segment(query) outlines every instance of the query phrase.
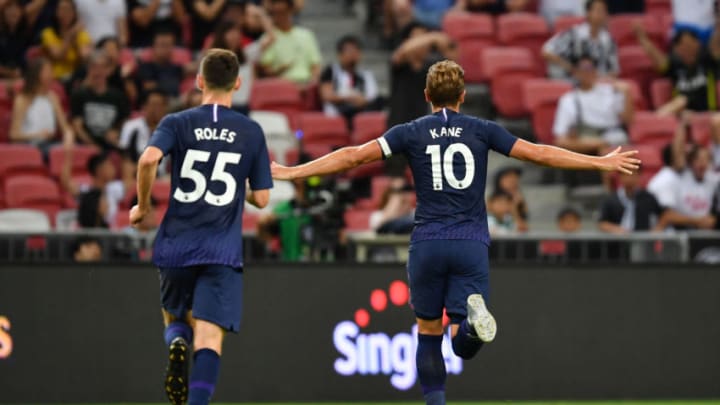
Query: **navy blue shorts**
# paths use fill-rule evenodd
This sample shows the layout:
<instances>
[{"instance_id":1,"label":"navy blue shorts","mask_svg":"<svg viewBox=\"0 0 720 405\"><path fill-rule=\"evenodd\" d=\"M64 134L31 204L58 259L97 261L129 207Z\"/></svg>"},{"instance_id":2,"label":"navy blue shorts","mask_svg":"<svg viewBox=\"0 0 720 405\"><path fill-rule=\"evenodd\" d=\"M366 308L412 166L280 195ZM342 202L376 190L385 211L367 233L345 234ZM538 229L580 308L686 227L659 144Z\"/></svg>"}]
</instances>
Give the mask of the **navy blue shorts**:
<instances>
[{"instance_id":1,"label":"navy blue shorts","mask_svg":"<svg viewBox=\"0 0 720 405\"><path fill-rule=\"evenodd\" d=\"M162 308L178 319L186 319L188 311L192 310L193 317L207 321L217 325L227 331L235 332L239 331L242 310L242 301L243 273L241 269L220 265L204 265L180 268L160 268L161 302Z\"/></svg>"},{"instance_id":2,"label":"navy blue shorts","mask_svg":"<svg viewBox=\"0 0 720 405\"><path fill-rule=\"evenodd\" d=\"M428 240L411 243L409 251L409 258L407 266L411 297L411 304L418 319L431 320L442 318L444 307L452 323L459 323L467 317L466 303L468 295L480 293L487 302L489 297L489 265L487 245L480 241L470 240Z\"/></svg>"}]
</instances>

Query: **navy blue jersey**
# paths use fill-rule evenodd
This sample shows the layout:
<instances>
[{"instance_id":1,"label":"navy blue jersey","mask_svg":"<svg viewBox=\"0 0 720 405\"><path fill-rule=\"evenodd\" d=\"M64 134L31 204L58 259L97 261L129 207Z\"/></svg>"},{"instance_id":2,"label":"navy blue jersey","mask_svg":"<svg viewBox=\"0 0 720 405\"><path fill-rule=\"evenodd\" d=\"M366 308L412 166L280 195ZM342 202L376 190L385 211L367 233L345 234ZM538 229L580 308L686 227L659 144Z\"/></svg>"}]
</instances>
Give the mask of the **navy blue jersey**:
<instances>
[{"instance_id":1,"label":"navy blue jersey","mask_svg":"<svg viewBox=\"0 0 720 405\"><path fill-rule=\"evenodd\" d=\"M172 157L172 173L170 203L155 240L153 260L158 267L183 267L206 264L224 265L242 268L242 218L247 180L252 191L272 188L269 158L264 135L259 125L245 116L213 103L166 116L161 122L149 141L149 145L159 148L164 154Z\"/></svg>"},{"instance_id":2,"label":"navy blue jersey","mask_svg":"<svg viewBox=\"0 0 720 405\"><path fill-rule=\"evenodd\" d=\"M493 150L508 156L517 138L495 123L461 114L445 108L437 113L423 117L409 123L395 126L378 139L385 159L394 154L404 154L407 158L414 178L417 197L417 206L412 241L447 239L480 240L489 245L486 207L484 198L487 172L488 151Z\"/></svg>"}]
</instances>

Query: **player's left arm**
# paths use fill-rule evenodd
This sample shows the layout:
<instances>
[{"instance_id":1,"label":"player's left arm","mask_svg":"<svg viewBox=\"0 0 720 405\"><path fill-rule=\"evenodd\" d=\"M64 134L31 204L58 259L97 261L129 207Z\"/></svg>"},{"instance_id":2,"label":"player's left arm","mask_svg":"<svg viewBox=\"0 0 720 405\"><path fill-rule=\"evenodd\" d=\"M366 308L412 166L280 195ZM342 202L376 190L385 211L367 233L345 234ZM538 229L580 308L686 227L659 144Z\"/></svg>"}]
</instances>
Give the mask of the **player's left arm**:
<instances>
[{"instance_id":1,"label":"player's left arm","mask_svg":"<svg viewBox=\"0 0 720 405\"><path fill-rule=\"evenodd\" d=\"M273 162L271 166L272 174L273 178L280 180L289 180L314 176L321 176L345 171L364 164L380 160L384 157L380 145L377 140L373 140L361 145L342 148L305 164L293 167L286 167Z\"/></svg>"},{"instance_id":2,"label":"player's left arm","mask_svg":"<svg viewBox=\"0 0 720 405\"><path fill-rule=\"evenodd\" d=\"M517 139L510 152L509 156L517 159L531 162L545 166L563 169L586 170L616 171L629 174L638 169L641 161L635 157L638 152L634 150L628 151L622 151L622 147L618 147L613 151L603 156L594 156L574 152L561 148L549 145L535 144L521 139Z\"/></svg>"},{"instance_id":3,"label":"player's left arm","mask_svg":"<svg viewBox=\"0 0 720 405\"><path fill-rule=\"evenodd\" d=\"M151 210L151 191L153 183L157 175L158 165L164 154L160 149L154 146L148 146L139 158L137 172L137 186L138 204L131 209L130 216L131 225L139 224L143 219Z\"/></svg>"}]
</instances>

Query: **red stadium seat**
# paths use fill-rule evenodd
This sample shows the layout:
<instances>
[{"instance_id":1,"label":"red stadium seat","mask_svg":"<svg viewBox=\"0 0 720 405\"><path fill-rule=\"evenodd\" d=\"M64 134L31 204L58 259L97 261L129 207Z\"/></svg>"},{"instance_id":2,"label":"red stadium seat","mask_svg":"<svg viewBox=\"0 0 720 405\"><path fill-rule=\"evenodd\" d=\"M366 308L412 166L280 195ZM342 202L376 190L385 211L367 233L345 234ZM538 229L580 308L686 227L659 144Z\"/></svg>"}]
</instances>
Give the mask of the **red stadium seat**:
<instances>
[{"instance_id":1,"label":"red stadium seat","mask_svg":"<svg viewBox=\"0 0 720 405\"><path fill-rule=\"evenodd\" d=\"M250 233L257 232L260 215L256 213L243 212L242 219L242 228L243 232L248 232Z\"/></svg>"},{"instance_id":2,"label":"red stadium seat","mask_svg":"<svg viewBox=\"0 0 720 405\"><path fill-rule=\"evenodd\" d=\"M532 118L533 130L537 141L542 143L549 144L554 143L554 137L552 131L553 124L558 101L562 95L572 90L571 84L565 81L542 79L532 79L526 81L523 85L523 95L525 106L531 113Z\"/></svg>"},{"instance_id":3,"label":"red stadium seat","mask_svg":"<svg viewBox=\"0 0 720 405\"><path fill-rule=\"evenodd\" d=\"M530 50L532 56L538 64L537 67L544 66L541 54L541 48L550 36L549 28L544 18L536 14L526 13L511 13L499 16L497 20L498 39L501 44L508 46L517 46L526 48Z\"/></svg>"},{"instance_id":4,"label":"red stadium seat","mask_svg":"<svg viewBox=\"0 0 720 405\"><path fill-rule=\"evenodd\" d=\"M302 113L299 117L299 127L303 133L302 141L304 145L315 144L325 144L337 147L348 146L350 139L345 120L341 117L331 117L319 112Z\"/></svg>"},{"instance_id":5,"label":"red stadium seat","mask_svg":"<svg viewBox=\"0 0 720 405\"><path fill-rule=\"evenodd\" d=\"M522 117L528 113L522 98L523 83L527 80L538 76L534 68L535 63L529 49L514 47L510 48L486 48L482 54L482 61L486 76L490 78L490 85L493 102L501 116L512 118Z\"/></svg>"},{"instance_id":6,"label":"red stadium seat","mask_svg":"<svg viewBox=\"0 0 720 405\"><path fill-rule=\"evenodd\" d=\"M636 112L632 125L630 127L630 138L633 145L651 145L659 148L663 147L672 141L678 122L674 117L668 116L659 116L652 112Z\"/></svg>"},{"instance_id":7,"label":"red stadium seat","mask_svg":"<svg viewBox=\"0 0 720 405\"><path fill-rule=\"evenodd\" d=\"M168 180L159 180L154 182L151 192L152 197L155 199L158 205L167 205L171 197L171 182Z\"/></svg>"},{"instance_id":8,"label":"red stadium seat","mask_svg":"<svg viewBox=\"0 0 720 405\"><path fill-rule=\"evenodd\" d=\"M639 84L633 80L622 80L629 85L629 91L631 96L633 100L634 107L636 111L643 111L648 109L648 104Z\"/></svg>"},{"instance_id":9,"label":"red stadium seat","mask_svg":"<svg viewBox=\"0 0 720 405\"><path fill-rule=\"evenodd\" d=\"M483 83L488 79L483 73L482 60L480 55L482 54L483 50L493 45L482 41L483 40L467 39L458 42L458 62L463 68L465 72L465 81L468 83Z\"/></svg>"},{"instance_id":10,"label":"red stadium seat","mask_svg":"<svg viewBox=\"0 0 720 405\"><path fill-rule=\"evenodd\" d=\"M291 149L285 152L285 164L288 165L297 165L299 162L299 153L300 153L298 149Z\"/></svg>"},{"instance_id":11,"label":"red stadium seat","mask_svg":"<svg viewBox=\"0 0 720 405\"><path fill-rule=\"evenodd\" d=\"M585 17L579 16L560 16L555 19L553 29L554 27L554 33L558 33L563 32L569 29L574 26L585 22Z\"/></svg>"},{"instance_id":12,"label":"red stadium seat","mask_svg":"<svg viewBox=\"0 0 720 405\"><path fill-rule=\"evenodd\" d=\"M366 231L370 230L370 224L369 220L373 212L372 210L366 210L350 209L344 212L345 231Z\"/></svg>"},{"instance_id":13,"label":"red stadium seat","mask_svg":"<svg viewBox=\"0 0 720 405\"><path fill-rule=\"evenodd\" d=\"M197 87L196 82L196 78L191 76L188 76L183 79L181 83L179 88L180 94L185 94L189 92Z\"/></svg>"},{"instance_id":14,"label":"red stadium seat","mask_svg":"<svg viewBox=\"0 0 720 405\"><path fill-rule=\"evenodd\" d=\"M175 47L172 52L171 60L173 64L184 66L192 62L193 60L192 54L190 50L186 48L182 47ZM140 50L138 57L139 61L146 63L152 61L152 48L148 47Z\"/></svg>"},{"instance_id":15,"label":"red stadium seat","mask_svg":"<svg viewBox=\"0 0 720 405\"><path fill-rule=\"evenodd\" d=\"M663 15L672 14L672 7L671 0L645 0L645 5L646 13L654 15Z\"/></svg>"},{"instance_id":16,"label":"red stadium seat","mask_svg":"<svg viewBox=\"0 0 720 405\"><path fill-rule=\"evenodd\" d=\"M655 43L663 49L665 49L666 35L663 31L662 23L656 16L645 14L619 14L610 17L608 28L613 38L619 47L634 45L638 45L637 38L634 29L634 24L639 22L644 28L649 38Z\"/></svg>"},{"instance_id":17,"label":"red stadium seat","mask_svg":"<svg viewBox=\"0 0 720 405\"><path fill-rule=\"evenodd\" d=\"M641 88L645 89L649 88L650 84L658 75L656 68L651 59L640 46L627 46L620 48L618 52L620 67L620 75L622 78L629 79L636 81Z\"/></svg>"},{"instance_id":18,"label":"red stadium seat","mask_svg":"<svg viewBox=\"0 0 720 405\"><path fill-rule=\"evenodd\" d=\"M387 114L384 112L364 112L356 115L353 119L353 131L351 137L351 143L356 144L362 144L379 137L387 130Z\"/></svg>"},{"instance_id":19,"label":"red stadium seat","mask_svg":"<svg viewBox=\"0 0 720 405\"><path fill-rule=\"evenodd\" d=\"M95 147L87 145L74 145L72 153L72 174L82 174L87 173L87 163L91 157L99 153ZM65 150L62 145L58 145L51 148L49 152L49 162L50 174L56 178L60 178L65 157Z\"/></svg>"},{"instance_id":20,"label":"red stadium seat","mask_svg":"<svg viewBox=\"0 0 720 405\"><path fill-rule=\"evenodd\" d=\"M297 129L297 115L303 110L303 104L298 86L291 82L281 79L261 79L253 82L250 100L250 109L254 111L266 110L279 112L285 114L290 124L292 129Z\"/></svg>"},{"instance_id":21,"label":"red stadium seat","mask_svg":"<svg viewBox=\"0 0 720 405\"><path fill-rule=\"evenodd\" d=\"M0 107L0 144L3 144L9 142L9 133L11 124L12 114L12 110Z\"/></svg>"},{"instance_id":22,"label":"red stadium seat","mask_svg":"<svg viewBox=\"0 0 720 405\"><path fill-rule=\"evenodd\" d=\"M40 151L34 145L18 144L0 144L0 180L6 179L10 176L22 174L46 175L47 173Z\"/></svg>"},{"instance_id":23,"label":"red stadium seat","mask_svg":"<svg viewBox=\"0 0 720 405\"><path fill-rule=\"evenodd\" d=\"M642 168L644 172L655 173L661 169L663 165L661 153L661 149L657 148L656 146L650 145L634 145L628 148L638 150L638 157L642 162Z\"/></svg>"},{"instance_id":24,"label":"red stadium seat","mask_svg":"<svg viewBox=\"0 0 720 405\"><path fill-rule=\"evenodd\" d=\"M670 79L663 78L661 79L656 79L652 81L650 89L651 104L654 109L658 109L672 99L673 87L672 83Z\"/></svg>"},{"instance_id":25,"label":"red stadium seat","mask_svg":"<svg viewBox=\"0 0 720 405\"><path fill-rule=\"evenodd\" d=\"M4 189L5 193L7 206L10 208L26 208L37 209L43 211L53 220L62 206L62 202L59 187L53 180L45 176L33 175L21 175L11 177L6 180Z\"/></svg>"},{"instance_id":26,"label":"red stadium seat","mask_svg":"<svg viewBox=\"0 0 720 405\"><path fill-rule=\"evenodd\" d=\"M452 12L445 13L442 23L442 28L444 32L454 40L457 41L468 39L474 39L485 40L489 42L494 42L495 38L495 27L493 19L490 15L478 13Z\"/></svg>"},{"instance_id":27,"label":"red stadium seat","mask_svg":"<svg viewBox=\"0 0 720 405\"><path fill-rule=\"evenodd\" d=\"M310 144L304 144L302 147L303 152L307 154L310 158L315 159L322 156L327 154L333 151L333 146L326 144L318 144L312 143Z\"/></svg>"},{"instance_id":28,"label":"red stadium seat","mask_svg":"<svg viewBox=\"0 0 720 405\"><path fill-rule=\"evenodd\" d=\"M712 136L711 119L713 113L694 113L690 119L690 133L693 141L699 145L706 146L710 145Z\"/></svg>"}]
</instances>

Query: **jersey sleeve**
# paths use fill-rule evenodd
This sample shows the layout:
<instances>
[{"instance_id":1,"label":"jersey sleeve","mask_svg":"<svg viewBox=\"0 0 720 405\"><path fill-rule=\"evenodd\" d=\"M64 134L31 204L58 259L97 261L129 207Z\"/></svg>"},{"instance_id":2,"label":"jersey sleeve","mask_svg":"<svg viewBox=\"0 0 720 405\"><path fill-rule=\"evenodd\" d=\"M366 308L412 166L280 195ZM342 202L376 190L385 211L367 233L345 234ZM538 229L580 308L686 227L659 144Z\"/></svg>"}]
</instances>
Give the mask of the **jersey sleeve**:
<instances>
[{"instance_id":1,"label":"jersey sleeve","mask_svg":"<svg viewBox=\"0 0 720 405\"><path fill-rule=\"evenodd\" d=\"M401 154L405 152L406 148L406 143L407 133L409 130L409 124L400 124L393 127L382 136L376 139L381 147L384 159L390 158L393 154Z\"/></svg>"},{"instance_id":2,"label":"jersey sleeve","mask_svg":"<svg viewBox=\"0 0 720 405\"><path fill-rule=\"evenodd\" d=\"M168 155L175 145L177 138L177 126L175 122L175 115L169 115L163 118L153 133L148 143L148 146L154 146L161 150L165 156Z\"/></svg>"},{"instance_id":3,"label":"jersey sleeve","mask_svg":"<svg viewBox=\"0 0 720 405\"><path fill-rule=\"evenodd\" d=\"M273 187L273 183L270 168L269 154L268 151L265 138L261 130L259 129L260 134L259 139L260 144L255 157L254 157L252 166L250 171L249 180L251 190L259 190L270 189Z\"/></svg>"},{"instance_id":4,"label":"jersey sleeve","mask_svg":"<svg viewBox=\"0 0 720 405\"><path fill-rule=\"evenodd\" d=\"M503 127L493 122L485 122L488 146L493 150L506 156L509 155L514 145L518 139L517 137L511 134Z\"/></svg>"}]
</instances>

